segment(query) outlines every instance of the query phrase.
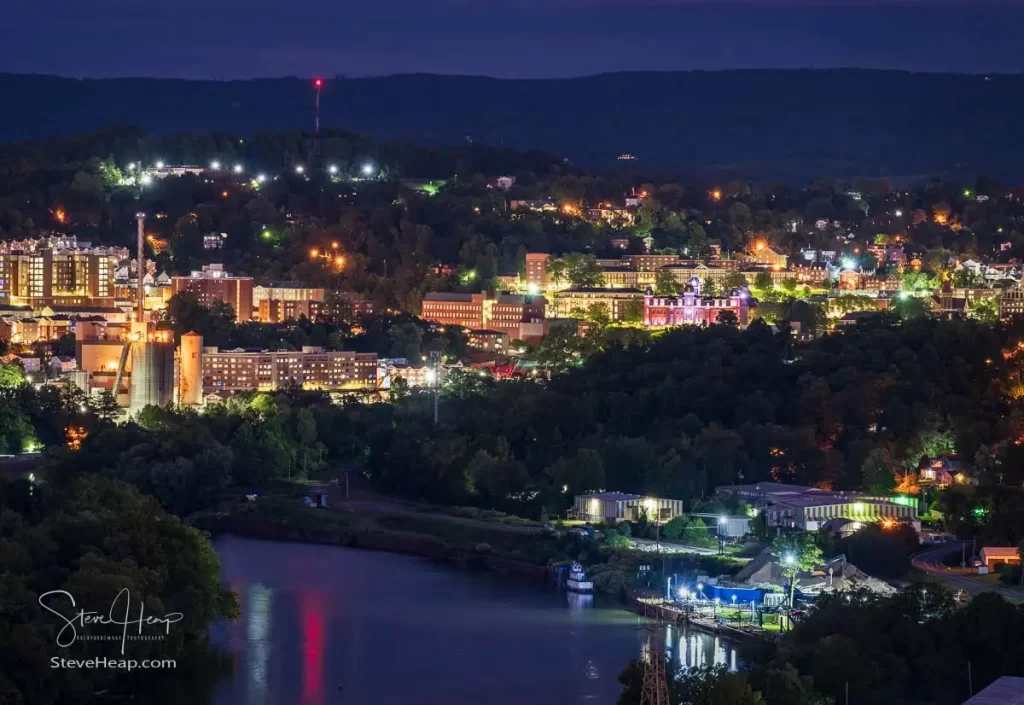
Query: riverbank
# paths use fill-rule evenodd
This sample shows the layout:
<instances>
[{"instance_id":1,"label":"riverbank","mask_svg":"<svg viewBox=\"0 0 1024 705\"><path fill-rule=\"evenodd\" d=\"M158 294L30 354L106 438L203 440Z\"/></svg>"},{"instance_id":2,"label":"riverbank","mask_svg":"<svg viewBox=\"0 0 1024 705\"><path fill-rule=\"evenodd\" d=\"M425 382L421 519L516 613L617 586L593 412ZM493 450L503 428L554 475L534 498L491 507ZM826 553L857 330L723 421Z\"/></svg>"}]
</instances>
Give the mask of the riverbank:
<instances>
[{"instance_id":1,"label":"riverbank","mask_svg":"<svg viewBox=\"0 0 1024 705\"><path fill-rule=\"evenodd\" d=\"M467 569L487 571L540 581L552 580L552 573L547 563L536 563L495 553L491 545L481 541L472 548L453 544L440 537L427 534L392 530L376 526L307 526L227 515L206 514L193 518L194 525L213 534L230 534L253 538L301 543L334 545L415 556Z\"/></svg>"},{"instance_id":2,"label":"riverbank","mask_svg":"<svg viewBox=\"0 0 1024 705\"><path fill-rule=\"evenodd\" d=\"M380 497L343 502L327 507L311 507L293 496L278 495L225 503L217 511L201 513L190 518L192 524L213 534L228 534L280 541L343 546L416 556L470 570L491 572L539 582L557 583L561 568L578 559L587 567L597 593L617 598L635 584L636 577L650 557L644 552L608 548L570 532L546 530L539 524L514 517L465 508L441 508L412 504ZM676 571L719 576L736 569L738 564L732 559L713 556L685 556L678 553L672 557Z\"/></svg>"}]
</instances>

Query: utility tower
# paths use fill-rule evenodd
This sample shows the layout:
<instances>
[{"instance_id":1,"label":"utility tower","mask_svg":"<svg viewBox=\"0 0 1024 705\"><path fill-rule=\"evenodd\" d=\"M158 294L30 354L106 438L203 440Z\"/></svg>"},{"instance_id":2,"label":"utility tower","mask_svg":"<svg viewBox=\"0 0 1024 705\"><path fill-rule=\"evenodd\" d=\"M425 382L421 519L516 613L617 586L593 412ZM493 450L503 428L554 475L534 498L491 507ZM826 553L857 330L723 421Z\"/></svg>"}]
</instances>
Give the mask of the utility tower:
<instances>
[{"instance_id":1,"label":"utility tower","mask_svg":"<svg viewBox=\"0 0 1024 705\"><path fill-rule=\"evenodd\" d=\"M666 661L665 652L660 640L661 627L659 623L648 620L643 629L648 633L648 642L647 658L644 664L644 674L640 705L670 705L666 669ZM645 618L647 611L645 607Z\"/></svg>"}]
</instances>

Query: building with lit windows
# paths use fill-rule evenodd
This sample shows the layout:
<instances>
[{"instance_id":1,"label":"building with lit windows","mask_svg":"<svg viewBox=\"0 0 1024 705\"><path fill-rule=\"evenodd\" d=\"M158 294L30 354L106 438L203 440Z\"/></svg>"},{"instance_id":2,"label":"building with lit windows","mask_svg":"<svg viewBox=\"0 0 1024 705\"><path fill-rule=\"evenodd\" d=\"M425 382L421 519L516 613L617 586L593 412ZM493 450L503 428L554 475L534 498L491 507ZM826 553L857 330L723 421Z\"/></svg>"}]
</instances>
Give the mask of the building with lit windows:
<instances>
[{"instance_id":1,"label":"building with lit windows","mask_svg":"<svg viewBox=\"0 0 1024 705\"><path fill-rule=\"evenodd\" d=\"M253 279L249 277L235 277L226 272L221 264L204 265L201 271L194 271L188 276L175 276L171 278L172 294L176 295L182 292L189 292L195 295L202 306L211 307L214 303L219 302L229 305L233 308L237 321L242 322L250 320L253 314Z\"/></svg>"},{"instance_id":2,"label":"building with lit windows","mask_svg":"<svg viewBox=\"0 0 1024 705\"><path fill-rule=\"evenodd\" d=\"M467 345L472 348L489 352L504 353L508 351L510 339L507 333L499 331L481 330L471 330L468 335Z\"/></svg>"},{"instance_id":3,"label":"building with lit windows","mask_svg":"<svg viewBox=\"0 0 1024 705\"><path fill-rule=\"evenodd\" d=\"M684 514L684 504L682 500L657 498L617 492L603 492L576 496L571 513L572 517L580 520L597 523L615 524L624 521L638 521L643 514L652 522L666 522L677 516Z\"/></svg>"},{"instance_id":4,"label":"building with lit windows","mask_svg":"<svg viewBox=\"0 0 1024 705\"><path fill-rule=\"evenodd\" d=\"M525 278L527 290L532 293L540 293L546 291L548 283L547 268L550 255L545 253L527 253L525 257Z\"/></svg>"},{"instance_id":5,"label":"building with lit windows","mask_svg":"<svg viewBox=\"0 0 1024 705\"><path fill-rule=\"evenodd\" d=\"M543 336L546 302L545 297L524 295L500 294L493 298L481 293L429 293L423 296L421 318L444 325L457 326L472 330L492 330L506 333L512 339L529 339ZM540 331L538 337L535 328Z\"/></svg>"},{"instance_id":6,"label":"building with lit windows","mask_svg":"<svg viewBox=\"0 0 1024 705\"><path fill-rule=\"evenodd\" d=\"M627 288L572 288L558 292L554 296L554 306L556 313L559 317L581 317L595 305L605 306L612 321L618 321L623 319L626 309L631 302L641 302L644 293L639 289Z\"/></svg>"},{"instance_id":7,"label":"building with lit windows","mask_svg":"<svg viewBox=\"0 0 1024 705\"><path fill-rule=\"evenodd\" d=\"M755 304L746 291L733 292L720 296L702 296L700 292L700 281L693 280L687 290L675 296L656 296L650 288L644 296L643 323L648 326L708 325L716 323L721 312L731 312L740 326L749 324L751 309Z\"/></svg>"},{"instance_id":8,"label":"building with lit windows","mask_svg":"<svg viewBox=\"0 0 1024 705\"><path fill-rule=\"evenodd\" d=\"M295 320L304 317L311 321L315 321L319 316L324 302L318 301L304 301L265 299L258 304L257 320L262 323L280 323L290 320Z\"/></svg>"},{"instance_id":9,"label":"building with lit windows","mask_svg":"<svg viewBox=\"0 0 1024 705\"><path fill-rule=\"evenodd\" d=\"M898 495L880 495L864 493L830 491L809 487L770 482L756 484L723 486L716 488L717 498L738 500L750 505L755 511L763 512L768 527L794 528L809 531L816 531L826 522L835 519L846 519L856 523L893 522L908 522L920 531L917 498Z\"/></svg>"},{"instance_id":10,"label":"building with lit windows","mask_svg":"<svg viewBox=\"0 0 1024 705\"><path fill-rule=\"evenodd\" d=\"M72 307L78 306L113 307L115 302L114 273L118 261L128 255L127 249L121 248L91 247L88 243L79 243L75 237L54 236L35 239L0 242L0 303L15 306L27 305L36 310L48 305Z\"/></svg>"},{"instance_id":11,"label":"building with lit windows","mask_svg":"<svg viewBox=\"0 0 1024 705\"><path fill-rule=\"evenodd\" d=\"M255 351L240 349L222 351L216 348L202 348L200 364L203 392L208 393L259 391L272 391L289 386L328 391L371 390L378 387L378 360L376 353L359 353L348 351L328 351L314 347L304 347L301 352L289 351Z\"/></svg>"},{"instance_id":12,"label":"building with lit windows","mask_svg":"<svg viewBox=\"0 0 1024 705\"><path fill-rule=\"evenodd\" d=\"M1005 290L999 298L999 314L1001 319L1006 320L1015 317L1024 316L1024 288L1018 286Z\"/></svg>"},{"instance_id":13,"label":"building with lit windows","mask_svg":"<svg viewBox=\"0 0 1024 705\"><path fill-rule=\"evenodd\" d=\"M294 281L275 281L253 287L253 304L256 308L265 300L300 302L320 302L325 299L326 291L323 287L314 287L302 282Z\"/></svg>"}]
</instances>

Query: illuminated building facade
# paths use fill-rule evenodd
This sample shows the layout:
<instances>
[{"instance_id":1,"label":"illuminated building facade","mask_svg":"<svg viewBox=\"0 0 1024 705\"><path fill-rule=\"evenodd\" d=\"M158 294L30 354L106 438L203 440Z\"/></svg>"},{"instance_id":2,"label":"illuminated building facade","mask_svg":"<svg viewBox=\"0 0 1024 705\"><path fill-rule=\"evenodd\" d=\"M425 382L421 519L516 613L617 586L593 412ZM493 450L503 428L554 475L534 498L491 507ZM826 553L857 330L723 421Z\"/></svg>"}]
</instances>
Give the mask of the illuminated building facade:
<instances>
[{"instance_id":1,"label":"illuminated building facade","mask_svg":"<svg viewBox=\"0 0 1024 705\"><path fill-rule=\"evenodd\" d=\"M525 257L525 276L527 291L534 293L539 293L545 291L548 283L547 268L550 255L543 253L527 253Z\"/></svg>"},{"instance_id":2,"label":"illuminated building facade","mask_svg":"<svg viewBox=\"0 0 1024 705\"><path fill-rule=\"evenodd\" d=\"M26 240L0 242L0 302L13 306L27 305L37 309L47 305L113 307L115 298L114 285L114 272L118 260L127 255L127 250L120 248L90 247L87 243L78 243L75 237L54 237Z\"/></svg>"},{"instance_id":3,"label":"illuminated building facade","mask_svg":"<svg viewBox=\"0 0 1024 705\"><path fill-rule=\"evenodd\" d=\"M264 323L280 323L290 320L296 320L303 316L313 322L319 317L323 305L321 301L304 301L265 299L259 303L257 317L258 321Z\"/></svg>"},{"instance_id":4,"label":"illuminated building facade","mask_svg":"<svg viewBox=\"0 0 1024 705\"><path fill-rule=\"evenodd\" d=\"M303 282L293 281L276 281L253 287L253 305L258 307L263 301L269 300L299 302L324 301L327 291L321 287L313 287Z\"/></svg>"},{"instance_id":5,"label":"illuminated building facade","mask_svg":"<svg viewBox=\"0 0 1024 705\"><path fill-rule=\"evenodd\" d=\"M677 516L684 515L684 504L682 500L657 498L617 492L604 492L576 496L571 513L575 518L586 521L613 524L623 521L637 521L645 514L649 521L666 522Z\"/></svg>"},{"instance_id":6,"label":"illuminated building facade","mask_svg":"<svg viewBox=\"0 0 1024 705\"><path fill-rule=\"evenodd\" d=\"M506 333L513 339L525 339L539 337L534 329L542 330L545 317L546 298L537 296L501 294L489 299L485 294L439 293L429 293L423 298L421 318L445 325L457 326L473 330L492 330Z\"/></svg>"},{"instance_id":7,"label":"illuminated building facade","mask_svg":"<svg viewBox=\"0 0 1024 705\"><path fill-rule=\"evenodd\" d=\"M203 393L222 392L271 391L288 386L329 391L364 390L377 388L378 362L376 353L359 353L348 351L325 351L319 348L306 347L300 352L282 352L237 350L221 351L216 348L204 348L201 355Z\"/></svg>"},{"instance_id":8,"label":"illuminated building facade","mask_svg":"<svg viewBox=\"0 0 1024 705\"><path fill-rule=\"evenodd\" d=\"M227 273L220 264L204 265L201 271L193 271L190 276L175 276L171 278L172 294L176 295L182 292L189 292L195 295L202 306L210 307L218 301L233 307L237 321L242 322L251 320L253 312L253 279L249 277L234 277Z\"/></svg>"},{"instance_id":9,"label":"illuminated building facade","mask_svg":"<svg viewBox=\"0 0 1024 705\"><path fill-rule=\"evenodd\" d=\"M686 291L676 296L657 296L649 288L644 296L643 322L645 326L708 325L716 323L720 313L728 311L735 315L739 325L745 326L749 323L751 307L753 303L746 291L733 292L728 295L711 297L700 295L700 281L694 279Z\"/></svg>"}]
</instances>

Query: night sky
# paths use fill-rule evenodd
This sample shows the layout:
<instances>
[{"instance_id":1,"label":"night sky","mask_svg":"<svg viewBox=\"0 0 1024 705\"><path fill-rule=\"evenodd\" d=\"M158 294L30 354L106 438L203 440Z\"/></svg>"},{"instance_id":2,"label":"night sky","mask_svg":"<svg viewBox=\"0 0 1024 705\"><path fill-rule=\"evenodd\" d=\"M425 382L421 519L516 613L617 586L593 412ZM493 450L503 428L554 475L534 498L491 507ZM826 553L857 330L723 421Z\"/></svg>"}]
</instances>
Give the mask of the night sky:
<instances>
[{"instance_id":1,"label":"night sky","mask_svg":"<svg viewBox=\"0 0 1024 705\"><path fill-rule=\"evenodd\" d=\"M874 0L806 0L797 3L772 0L654 0L226 0L2 0L0 19L0 71L46 73L83 77L148 76L227 79L272 76L362 76L420 72L471 74L505 77L557 77L626 70L833 67L893 68L923 71L1016 72L1023 71L1024 0L984 4L974 0Z\"/></svg>"}]
</instances>

